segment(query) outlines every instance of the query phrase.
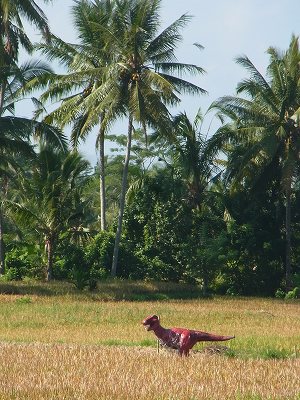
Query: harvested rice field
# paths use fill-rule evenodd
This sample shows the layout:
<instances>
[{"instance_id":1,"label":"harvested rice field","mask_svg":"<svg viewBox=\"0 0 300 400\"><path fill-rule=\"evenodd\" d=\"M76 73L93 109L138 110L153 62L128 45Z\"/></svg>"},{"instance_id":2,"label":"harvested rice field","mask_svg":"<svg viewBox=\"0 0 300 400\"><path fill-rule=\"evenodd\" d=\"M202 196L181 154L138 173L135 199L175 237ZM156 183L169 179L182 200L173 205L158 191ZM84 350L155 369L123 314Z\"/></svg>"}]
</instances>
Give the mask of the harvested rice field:
<instances>
[{"instance_id":1,"label":"harvested rice field","mask_svg":"<svg viewBox=\"0 0 300 400\"><path fill-rule=\"evenodd\" d=\"M233 298L151 301L105 301L85 295L71 295L9 294L1 293L0 298L0 399L79 399L139 399L194 400L198 399L277 400L281 399L300 400L300 301L286 301L267 299ZM180 358L176 353L162 349L158 352L155 337L152 332L146 332L141 325L141 319L152 313L160 314L162 326L181 326L226 335L234 334L236 338L230 342L216 343L199 343L188 358Z\"/></svg>"}]
</instances>

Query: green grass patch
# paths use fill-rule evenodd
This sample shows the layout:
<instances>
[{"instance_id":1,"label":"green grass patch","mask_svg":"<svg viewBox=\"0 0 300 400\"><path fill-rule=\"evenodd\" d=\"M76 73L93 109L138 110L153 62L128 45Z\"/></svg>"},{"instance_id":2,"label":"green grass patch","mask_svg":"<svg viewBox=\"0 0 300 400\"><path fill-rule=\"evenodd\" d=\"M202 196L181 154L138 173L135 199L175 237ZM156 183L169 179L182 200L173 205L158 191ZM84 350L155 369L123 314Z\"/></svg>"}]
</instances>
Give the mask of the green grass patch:
<instances>
[{"instance_id":1,"label":"green grass patch","mask_svg":"<svg viewBox=\"0 0 300 400\"><path fill-rule=\"evenodd\" d=\"M97 290L93 292L76 290L70 283L54 282L49 283L35 282L26 282L0 283L0 342L35 343L54 343L113 346L137 346L143 348L148 347L154 350L157 345L156 339L152 332L146 332L140 323L148 314L158 314L164 327L178 326L226 335L235 335L236 339L223 343L229 350L220 352L220 356L235 359L253 359L269 360L296 359L300 357L299 339L300 325L299 300L290 301L271 299L219 297L207 299L202 297L199 288L178 284L111 280L100 283ZM194 349L201 352L206 343L199 343Z\"/></svg>"},{"instance_id":2,"label":"green grass patch","mask_svg":"<svg viewBox=\"0 0 300 400\"><path fill-rule=\"evenodd\" d=\"M31 297L27 296L22 296L24 297L20 297L16 299L16 303L19 304L28 304L32 303L32 301Z\"/></svg>"},{"instance_id":3,"label":"green grass patch","mask_svg":"<svg viewBox=\"0 0 300 400\"><path fill-rule=\"evenodd\" d=\"M188 299L194 299L203 297L202 289L198 286L192 285L163 282L128 281L117 279L108 279L98 283L97 289L93 291L81 290L76 289L72 283L66 282L53 282L47 283L31 280L32 281L4 282L0 281L0 294L28 296L69 296L73 298L103 301L156 301Z\"/></svg>"},{"instance_id":4,"label":"green grass patch","mask_svg":"<svg viewBox=\"0 0 300 400\"><path fill-rule=\"evenodd\" d=\"M261 350L261 354L260 357L264 359L286 359L291 357L292 356L291 352L289 352L285 349L268 348Z\"/></svg>"}]
</instances>

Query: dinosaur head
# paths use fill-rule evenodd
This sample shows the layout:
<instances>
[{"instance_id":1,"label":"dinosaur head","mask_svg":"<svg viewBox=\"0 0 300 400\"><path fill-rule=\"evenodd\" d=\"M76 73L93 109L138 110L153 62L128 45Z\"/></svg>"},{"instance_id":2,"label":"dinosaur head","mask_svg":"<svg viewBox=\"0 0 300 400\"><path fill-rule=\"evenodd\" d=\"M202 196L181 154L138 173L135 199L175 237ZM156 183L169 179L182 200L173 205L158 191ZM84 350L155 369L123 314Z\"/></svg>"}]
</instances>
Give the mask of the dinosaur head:
<instances>
[{"instance_id":1,"label":"dinosaur head","mask_svg":"<svg viewBox=\"0 0 300 400\"><path fill-rule=\"evenodd\" d=\"M152 316L149 316L145 319L142 322L142 323L147 331L153 330L155 327L155 326L159 325L159 316L155 315L150 315Z\"/></svg>"}]
</instances>

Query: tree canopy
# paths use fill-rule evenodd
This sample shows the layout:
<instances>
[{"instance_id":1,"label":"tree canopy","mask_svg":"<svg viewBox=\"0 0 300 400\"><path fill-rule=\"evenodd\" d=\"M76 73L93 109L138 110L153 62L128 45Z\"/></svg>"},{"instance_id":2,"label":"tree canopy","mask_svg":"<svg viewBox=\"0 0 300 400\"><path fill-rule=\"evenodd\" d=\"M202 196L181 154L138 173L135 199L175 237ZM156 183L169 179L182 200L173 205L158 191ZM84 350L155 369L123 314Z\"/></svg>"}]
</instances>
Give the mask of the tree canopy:
<instances>
[{"instance_id":1,"label":"tree canopy","mask_svg":"<svg viewBox=\"0 0 300 400\"><path fill-rule=\"evenodd\" d=\"M298 37L293 36L286 51L271 47L266 51L269 59L267 70L262 73L245 54L235 61L245 72L245 78L236 84L236 94L216 99L205 113L201 109L201 97L207 91L189 80L194 76L200 76L205 72L201 66L176 59L176 51L183 38L183 29L192 17L185 13L167 27L161 26L161 0L75 0L72 9L73 25L78 37L77 43L68 43L50 32L46 14L34 1L2 1L0 5L0 269L1 279L17 279L30 276L72 280L78 288L95 287L98 281L110 275L134 279L169 280L200 285L205 293L284 295L297 296L300 279L298 243L300 239L299 186L300 54ZM93 134L95 147L99 155L98 164L92 167L78 152L78 144ZM183 95L193 96L200 110L193 121L185 109L172 115L175 105L178 110ZM22 26L24 17L43 33L43 40L34 45ZM17 116L16 104L29 96L32 101L33 116ZM39 62L30 58L23 64L19 63L19 47L23 47L30 53L39 51ZM127 120L127 131L115 133L112 128L119 119ZM203 122L213 114L220 123L212 132ZM59 63L63 72L55 73L53 63ZM198 51L203 46L196 44L190 51Z\"/></svg>"}]
</instances>

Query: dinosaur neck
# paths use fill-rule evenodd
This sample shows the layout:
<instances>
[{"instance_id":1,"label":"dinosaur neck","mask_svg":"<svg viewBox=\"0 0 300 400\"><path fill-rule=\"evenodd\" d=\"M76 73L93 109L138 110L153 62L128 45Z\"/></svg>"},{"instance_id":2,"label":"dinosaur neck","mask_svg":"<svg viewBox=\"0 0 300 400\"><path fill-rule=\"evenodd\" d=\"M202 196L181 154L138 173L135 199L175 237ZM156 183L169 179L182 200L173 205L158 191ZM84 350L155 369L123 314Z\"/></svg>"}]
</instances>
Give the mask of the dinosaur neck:
<instances>
[{"instance_id":1,"label":"dinosaur neck","mask_svg":"<svg viewBox=\"0 0 300 400\"><path fill-rule=\"evenodd\" d=\"M154 328L153 326L153 331L156 336L160 339L165 339L168 335L169 330L164 328L159 324L157 324Z\"/></svg>"}]
</instances>

